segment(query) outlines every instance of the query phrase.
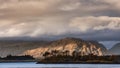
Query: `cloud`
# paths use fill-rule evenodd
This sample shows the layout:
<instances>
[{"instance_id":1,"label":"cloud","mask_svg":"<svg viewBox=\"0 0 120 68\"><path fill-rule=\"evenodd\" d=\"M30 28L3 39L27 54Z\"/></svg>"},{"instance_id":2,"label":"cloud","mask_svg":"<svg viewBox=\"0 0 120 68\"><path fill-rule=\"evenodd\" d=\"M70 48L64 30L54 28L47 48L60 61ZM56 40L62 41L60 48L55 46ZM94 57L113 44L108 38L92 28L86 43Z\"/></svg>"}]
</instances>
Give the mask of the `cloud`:
<instances>
[{"instance_id":1,"label":"cloud","mask_svg":"<svg viewBox=\"0 0 120 68\"><path fill-rule=\"evenodd\" d=\"M71 20L71 23L69 24L74 30L75 31L77 32L75 33L80 32L75 36L79 37L82 37L87 39L102 40L119 40L120 26L120 18L118 17L113 17L103 16L97 17L90 16L86 17L77 17Z\"/></svg>"},{"instance_id":2,"label":"cloud","mask_svg":"<svg viewBox=\"0 0 120 68\"><path fill-rule=\"evenodd\" d=\"M53 38L70 37L78 37L86 39L101 40L120 40L119 38L120 28L120 11L119 9L120 5L120 1L118 0L73 0L75 1L71 0L0 0L0 36L1 38L8 37L23 37L42 38Z\"/></svg>"},{"instance_id":3,"label":"cloud","mask_svg":"<svg viewBox=\"0 0 120 68\"><path fill-rule=\"evenodd\" d=\"M80 2L71 3L70 1L70 3L66 5L66 4L61 7L60 9L64 11L69 11L78 9L80 5Z\"/></svg>"},{"instance_id":4,"label":"cloud","mask_svg":"<svg viewBox=\"0 0 120 68\"><path fill-rule=\"evenodd\" d=\"M70 26L75 27L73 28L78 28L80 31L87 32L90 30L94 31L97 30L107 30L105 29L112 30L120 30L120 18L118 17L111 17L105 16L95 17L91 16L89 17L76 17L75 20L74 18L70 24Z\"/></svg>"},{"instance_id":5,"label":"cloud","mask_svg":"<svg viewBox=\"0 0 120 68\"><path fill-rule=\"evenodd\" d=\"M48 38L46 37L50 38L65 37L76 37L88 39L99 40L119 40L119 36L118 38L120 31L120 18L118 17L112 17L103 16L99 17L78 17L74 18L68 22L66 23L62 23L64 22L60 20L62 19L48 18L40 20L42 21L36 20L38 21L34 20L33 21L29 20L31 21L26 20L28 21L23 21L19 23L15 23L10 26L9 24L5 25L9 28L5 28L3 29L4 31L1 30L0 32L0 36L3 37L22 37L26 36L29 37L33 37Z\"/></svg>"}]
</instances>

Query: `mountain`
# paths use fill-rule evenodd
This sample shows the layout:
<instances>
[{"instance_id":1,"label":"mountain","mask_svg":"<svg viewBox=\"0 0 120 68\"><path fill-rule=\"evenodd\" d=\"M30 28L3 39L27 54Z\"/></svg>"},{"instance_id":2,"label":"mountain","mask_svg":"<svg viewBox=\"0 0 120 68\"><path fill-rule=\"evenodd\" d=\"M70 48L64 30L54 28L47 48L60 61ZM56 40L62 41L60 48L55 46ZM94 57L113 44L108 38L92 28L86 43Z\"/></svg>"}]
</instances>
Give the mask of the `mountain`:
<instances>
[{"instance_id":1,"label":"mountain","mask_svg":"<svg viewBox=\"0 0 120 68\"><path fill-rule=\"evenodd\" d=\"M45 45L48 47L41 47L34 49L28 50L23 53L23 55L31 55L37 58L40 57L38 58L42 58L44 53L46 52L50 52L51 53L53 51L60 51L58 52L62 53L66 51L69 51L69 55L72 55L73 52L76 52L82 55L86 55L91 54L98 55L99 56L104 55L107 50L103 45L95 41L86 41L81 39L73 38L63 38L65 39L55 40L57 41L52 41Z\"/></svg>"},{"instance_id":2,"label":"mountain","mask_svg":"<svg viewBox=\"0 0 120 68\"><path fill-rule=\"evenodd\" d=\"M32 49L35 49L39 47L45 47L45 44L49 42L43 41L17 41L19 40L15 41L11 40L12 41L8 40L10 41L0 41L0 57L4 57L8 55L19 55L23 53L24 51Z\"/></svg>"},{"instance_id":3,"label":"mountain","mask_svg":"<svg viewBox=\"0 0 120 68\"><path fill-rule=\"evenodd\" d=\"M109 51L110 54L115 55L120 55L120 43L118 43L114 45Z\"/></svg>"},{"instance_id":4,"label":"mountain","mask_svg":"<svg viewBox=\"0 0 120 68\"><path fill-rule=\"evenodd\" d=\"M0 56L3 57L7 56L8 55L29 55L33 56L37 58L39 57L43 57L43 54L46 52L50 52L54 50L57 50L63 52L67 50L71 53L69 53L70 55L75 51L79 53L80 51L82 55L86 55L92 53L94 53L96 55L101 55L105 54L105 53L107 50L103 45L95 41L86 41L81 39L75 38L63 38L63 39L52 41L17 41L19 40L15 41L0 41Z\"/></svg>"}]
</instances>

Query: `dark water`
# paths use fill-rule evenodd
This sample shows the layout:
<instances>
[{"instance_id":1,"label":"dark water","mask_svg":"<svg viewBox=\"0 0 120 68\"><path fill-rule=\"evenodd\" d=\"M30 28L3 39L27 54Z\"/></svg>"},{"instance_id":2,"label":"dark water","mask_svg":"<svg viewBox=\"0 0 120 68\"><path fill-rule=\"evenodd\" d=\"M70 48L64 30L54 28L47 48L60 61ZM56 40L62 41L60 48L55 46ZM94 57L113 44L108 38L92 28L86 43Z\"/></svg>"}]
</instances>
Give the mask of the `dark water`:
<instances>
[{"instance_id":1,"label":"dark water","mask_svg":"<svg viewBox=\"0 0 120 68\"><path fill-rule=\"evenodd\" d=\"M120 65L118 64L35 64L35 62L24 62L26 63L21 62L23 63L0 63L0 68L120 68Z\"/></svg>"}]
</instances>

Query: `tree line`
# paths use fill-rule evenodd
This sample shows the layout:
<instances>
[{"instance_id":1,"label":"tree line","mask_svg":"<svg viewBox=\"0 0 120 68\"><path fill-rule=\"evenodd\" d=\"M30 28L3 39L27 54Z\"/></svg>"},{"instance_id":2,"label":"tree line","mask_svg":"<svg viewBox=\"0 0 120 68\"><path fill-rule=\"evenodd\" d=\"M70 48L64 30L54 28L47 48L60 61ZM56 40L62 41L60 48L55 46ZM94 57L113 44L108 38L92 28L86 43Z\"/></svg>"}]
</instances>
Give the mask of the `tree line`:
<instances>
[{"instance_id":1,"label":"tree line","mask_svg":"<svg viewBox=\"0 0 120 68\"><path fill-rule=\"evenodd\" d=\"M9 55L7 56L2 58L1 56L0 59L1 60L33 60L35 59L31 56L29 55L19 56L15 56Z\"/></svg>"},{"instance_id":2,"label":"tree line","mask_svg":"<svg viewBox=\"0 0 120 68\"><path fill-rule=\"evenodd\" d=\"M86 55L82 55L74 51L73 50L72 55L70 55L68 50L66 50L62 52L56 51L58 50L54 50L50 52L46 51L43 55L45 58L40 61L43 62L84 62L82 61L87 62L120 62L120 55L108 55L98 56L91 53L91 54Z\"/></svg>"}]
</instances>

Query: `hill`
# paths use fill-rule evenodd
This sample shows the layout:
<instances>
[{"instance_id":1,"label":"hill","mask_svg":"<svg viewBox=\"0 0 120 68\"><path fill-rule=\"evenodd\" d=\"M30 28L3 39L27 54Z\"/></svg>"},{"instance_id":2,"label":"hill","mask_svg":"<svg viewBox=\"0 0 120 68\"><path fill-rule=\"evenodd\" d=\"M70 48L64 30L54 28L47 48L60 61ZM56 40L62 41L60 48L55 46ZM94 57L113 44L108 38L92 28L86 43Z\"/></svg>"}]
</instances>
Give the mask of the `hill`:
<instances>
[{"instance_id":1,"label":"hill","mask_svg":"<svg viewBox=\"0 0 120 68\"><path fill-rule=\"evenodd\" d=\"M103 45L95 41L86 41L81 39L75 38L63 38L65 39L55 40L57 41L52 41L45 45L48 47L41 47L34 49L28 50L23 53L25 55L31 55L38 58L38 57L41 58L42 58L44 53L46 52L53 53L56 51L58 52L59 55L60 53L63 54L63 53L68 51L69 53L67 54L72 55L73 52L76 52L82 55L86 55L91 54L98 55L99 56L104 55L107 50Z\"/></svg>"}]
</instances>

